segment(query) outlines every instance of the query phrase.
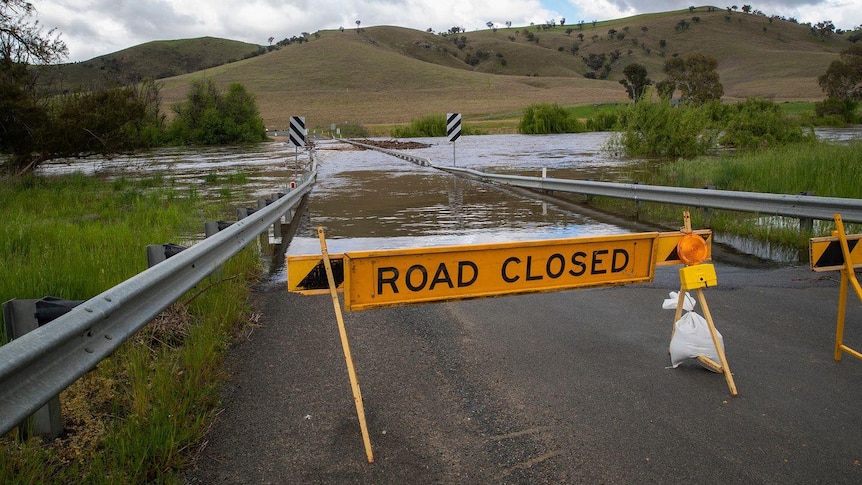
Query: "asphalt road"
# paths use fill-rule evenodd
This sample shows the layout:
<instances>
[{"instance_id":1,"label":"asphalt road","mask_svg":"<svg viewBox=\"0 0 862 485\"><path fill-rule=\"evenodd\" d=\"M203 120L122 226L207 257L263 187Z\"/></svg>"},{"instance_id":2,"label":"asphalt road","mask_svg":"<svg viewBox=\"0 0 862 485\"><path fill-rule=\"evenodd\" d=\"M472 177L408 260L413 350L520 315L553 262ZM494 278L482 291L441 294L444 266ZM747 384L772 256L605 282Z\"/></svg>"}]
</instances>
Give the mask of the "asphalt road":
<instances>
[{"instance_id":1,"label":"asphalt road","mask_svg":"<svg viewBox=\"0 0 862 485\"><path fill-rule=\"evenodd\" d=\"M191 483L665 483L862 483L862 362L846 355L840 363L832 360L838 292L837 273L813 274L806 266L748 270L718 263L718 287L706 289L706 298L724 343L740 396L731 397L723 377L690 362L671 370L668 349L673 311L660 308L669 291L679 288L677 268L660 268L653 284L421 305L344 314L362 392L375 458L372 465L366 459L330 297L288 294L282 286L258 288L256 299L261 322L230 349L228 366L232 376L223 393L223 409L188 479ZM862 347L862 309L856 300L848 317L847 341Z\"/></svg>"}]
</instances>

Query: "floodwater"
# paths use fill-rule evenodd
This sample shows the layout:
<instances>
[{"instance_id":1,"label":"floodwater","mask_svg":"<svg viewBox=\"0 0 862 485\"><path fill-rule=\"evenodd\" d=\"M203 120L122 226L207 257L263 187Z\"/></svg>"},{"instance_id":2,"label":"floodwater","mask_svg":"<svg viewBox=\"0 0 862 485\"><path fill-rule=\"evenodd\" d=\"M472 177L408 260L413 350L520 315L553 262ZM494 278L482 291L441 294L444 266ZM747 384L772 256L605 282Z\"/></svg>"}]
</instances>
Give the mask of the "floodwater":
<instances>
[{"instance_id":1,"label":"floodwater","mask_svg":"<svg viewBox=\"0 0 862 485\"><path fill-rule=\"evenodd\" d=\"M311 195L306 220L287 252L293 254L321 252L315 227L324 226L330 251L419 247L517 241L617 234L631 231L522 193L461 178L433 168L420 166L373 150L358 150L337 141L318 142L316 153L319 173L318 181ZM403 151L431 160L434 165L453 165L487 171L540 176L544 167L549 177L617 178L615 174L625 172L628 161L606 154L602 149L609 135L602 133L533 136L519 135L491 135L462 137L454 146L443 138L414 139L432 145L426 148Z\"/></svg>"},{"instance_id":2,"label":"floodwater","mask_svg":"<svg viewBox=\"0 0 862 485\"><path fill-rule=\"evenodd\" d=\"M631 230L530 193L479 183L373 151L359 150L336 140L318 140L314 154L319 172L301 227L286 251L291 254L309 254L321 251L315 228L324 227L330 251L440 246L620 234ZM310 155L276 141L251 146L198 149L167 148L136 155L64 161L43 165L40 170L47 174L77 171L109 177L136 178L157 175L173 178L178 186L187 185L204 194L221 190L231 174L242 173L246 181L231 186L239 207L255 205L255 200L282 191L310 165ZM431 160L434 165L452 165L497 173L542 176L543 170L549 177L634 183L647 165L606 150L611 133L588 133L561 135L490 135L461 137L454 146L443 138L415 139L431 146L406 152ZM741 249L775 261L795 261L799 253L761 246L738 238L725 240ZM818 130L818 136L837 142L862 138L862 126L845 129Z\"/></svg>"}]
</instances>

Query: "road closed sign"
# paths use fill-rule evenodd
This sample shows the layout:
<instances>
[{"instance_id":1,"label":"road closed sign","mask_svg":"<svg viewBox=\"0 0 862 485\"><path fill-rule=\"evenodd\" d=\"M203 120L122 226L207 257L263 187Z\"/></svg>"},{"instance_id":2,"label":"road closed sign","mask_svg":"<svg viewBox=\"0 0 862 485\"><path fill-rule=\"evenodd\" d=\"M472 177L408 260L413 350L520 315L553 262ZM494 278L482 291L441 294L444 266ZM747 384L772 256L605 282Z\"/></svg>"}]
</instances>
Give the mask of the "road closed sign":
<instances>
[{"instance_id":1,"label":"road closed sign","mask_svg":"<svg viewBox=\"0 0 862 485\"><path fill-rule=\"evenodd\" d=\"M554 291L576 288L650 282L654 279L658 233L640 233L609 236L508 243L392 250L349 252L344 254L344 275L345 309L349 311L416 303L474 298L523 293Z\"/></svg>"}]
</instances>

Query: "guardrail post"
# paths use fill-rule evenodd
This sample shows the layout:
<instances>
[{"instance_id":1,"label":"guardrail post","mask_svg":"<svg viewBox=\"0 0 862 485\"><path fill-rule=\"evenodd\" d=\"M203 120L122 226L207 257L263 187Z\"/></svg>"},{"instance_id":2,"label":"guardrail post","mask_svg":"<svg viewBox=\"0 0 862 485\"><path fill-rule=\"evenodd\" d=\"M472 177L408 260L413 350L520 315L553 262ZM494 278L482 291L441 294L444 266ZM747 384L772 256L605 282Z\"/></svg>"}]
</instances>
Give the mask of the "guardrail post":
<instances>
[{"instance_id":1,"label":"guardrail post","mask_svg":"<svg viewBox=\"0 0 862 485\"><path fill-rule=\"evenodd\" d=\"M704 207L705 225L707 227L711 227L711 218L713 210L712 207ZM708 190L715 190L717 186L711 185L707 185L702 187L703 189Z\"/></svg>"},{"instance_id":2,"label":"guardrail post","mask_svg":"<svg viewBox=\"0 0 862 485\"><path fill-rule=\"evenodd\" d=\"M169 243L158 245L148 245L146 249L147 255L148 268L152 267L161 262L188 248L180 245Z\"/></svg>"},{"instance_id":3,"label":"guardrail post","mask_svg":"<svg viewBox=\"0 0 862 485\"><path fill-rule=\"evenodd\" d=\"M205 222L205 237L210 237L216 234L220 231L225 229L234 223L232 222L218 220L220 221L209 221Z\"/></svg>"},{"instance_id":4,"label":"guardrail post","mask_svg":"<svg viewBox=\"0 0 862 485\"><path fill-rule=\"evenodd\" d=\"M83 301L65 300L49 296L38 300L30 299L20 300L14 299L3 303L2 308L7 337L10 341L26 334L66 313ZM19 425L19 435L23 440L30 436L37 435L47 439L55 439L62 433L63 429L59 394L50 399L47 403Z\"/></svg>"},{"instance_id":5,"label":"guardrail post","mask_svg":"<svg viewBox=\"0 0 862 485\"><path fill-rule=\"evenodd\" d=\"M255 213L257 209L249 207L245 207L247 208L238 208L237 211L237 220L241 220L250 215Z\"/></svg>"},{"instance_id":6,"label":"guardrail post","mask_svg":"<svg viewBox=\"0 0 862 485\"><path fill-rule=\"evenodd\" d=\"M809 234L813 233L813 218L800 218L799 221L800 228L800 232L808 232ZM811 191L806 191L804 192L800 192L799 195L808 196L812 196L815 194Z\"/></svg>"}]
</instances>

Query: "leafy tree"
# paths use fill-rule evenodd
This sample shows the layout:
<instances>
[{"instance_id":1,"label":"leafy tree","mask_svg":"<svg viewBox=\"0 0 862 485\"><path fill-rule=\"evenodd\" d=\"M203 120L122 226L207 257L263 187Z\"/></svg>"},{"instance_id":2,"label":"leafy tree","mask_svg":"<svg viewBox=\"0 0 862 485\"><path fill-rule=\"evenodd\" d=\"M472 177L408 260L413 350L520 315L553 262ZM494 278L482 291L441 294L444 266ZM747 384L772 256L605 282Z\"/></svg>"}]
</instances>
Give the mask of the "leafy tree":
<instances>
[{"instance_id":1,"label":"leafy tree","mask_svg":"<svg viewBox=\"0 0 862 485\"><path fill-rule=\"evenodd\" d=\"M29 155L35 151L48 122L48 113L46 103L40 102L35 92L34 70L27 68L31 62L48 63L62 59L67 53L67 48L53 30L45 33L34 18L36 13L31 3L19 0L1 0L0 5L0 151L13 155L6 168L16 165L30 166Z\"/></svg>"},{"instance_id":2,"label":"leafy tree","mask_svg":"<svg viewBox=\"0 0 862 485\"><path fill-rule=\"evenodd\" d=\"M20 64L41 63L45 64L61 60L69 53L66 46L60 39L55 29L45 32L35 18L36 11L32 3L22 0L0 0L0 59L6 63Z\"/></svg>"},{"instance_id":3,"label":"leafy tree","mask_svg":"<svg viewBox=\"0 0 862 485\"><path fill-rule=\"evenodd\" d=\"M265 128L254 98L240 83L234 83L229 88L226 95L221 92L212 80L198 81L192 83L185 101L175 104L172 108L176 115L169 128L169 137L174 143L193 145L206 145L240 143L262 141L266 139Z\"/></svg>"},{"instance_id":4,"label":"leafy tree","mask_svg":"<svg viewBox=\"0 0 862 485\"><path fill-rule=\"evenodd\" d=\"M817 23L809 28L812 34L821 39L827 39L831 37L835 31L835 26L831 20L826 20Z\"/></svg>"},{"instance_id":5,"label":"leafy tree","mask_svg":"<svg viewBox=\"0 0 862 485\"><path fill-rule=\"evenodd\" d=\"M656 89L659 95L660 99L666 101L670 101L676 88L674 82L667 79L657 82L656 85Z\"/></svg>"},{"instance_id":6,"label":"leafy tree","mask_svg":"<svg viewBox=\"0 0 862 485\"><path fill-rule=\"evenodd\" d=\"M694 52L686 55L684 59L679 57L674 57L666 61L664 69L668 76L668 80L673 83L675 90L679 89L684 100L697 104L703 104L712 100L719 100L724 92L717 70L717 60L712 56Z\"/></svg>"},{"instance_id":7,"label":"leafy tree","mask_svg":"<svg viewBox=\"0 0 862 485\"><path fill-rule=\"evenodd\" d=\"M160 113L158 85L152 80L146 80L136 87L132 86L116 87L69 95L52 110L51 136L46 138L44 146L53 154L64 156L83 156L102 153L115 153L150 147L161 142L164 124L164 115Z\"/></svg>"},{"instance_id":8,"label":"leafy tree","mask_svg":"<svg viewBox=\"0 0 862 485\"><path fill-rule=\"evenodd\" d=\"M819 85L828 97L843 100L862 100L862 46L854 44L841 53L840 59L832 61L828 67L826 73L818 78Z\"/></svg>"},{"instance_id":9,"label":"leafy tree","mask_svg":"<svg viewBox=\"0 0 862 485\"><path fill-rule=\"evenodd\" d=\"M642 99L647 88L652 82L648 76L647 69L642 65L637 63L633 63L626 66L623 71L625 79L619 81L625 88L628 94L629 98L636 102Z\"/></svg>"}]
</instances>

